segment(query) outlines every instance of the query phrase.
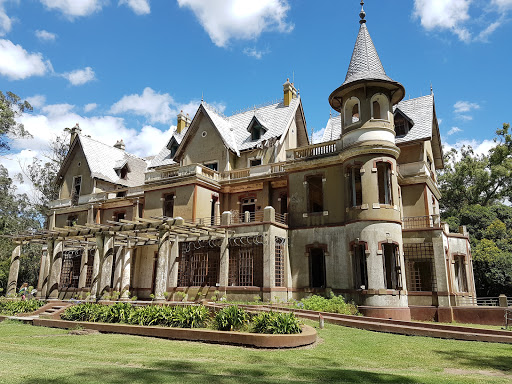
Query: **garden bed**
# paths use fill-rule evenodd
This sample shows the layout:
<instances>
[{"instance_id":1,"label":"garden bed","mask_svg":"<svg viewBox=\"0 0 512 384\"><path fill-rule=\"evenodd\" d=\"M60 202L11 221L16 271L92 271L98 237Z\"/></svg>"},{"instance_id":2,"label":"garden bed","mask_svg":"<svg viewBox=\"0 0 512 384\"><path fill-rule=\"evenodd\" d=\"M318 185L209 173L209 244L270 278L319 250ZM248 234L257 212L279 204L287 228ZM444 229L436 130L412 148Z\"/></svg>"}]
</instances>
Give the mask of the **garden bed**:
<instances>
[{"instance_id":1,"label":"garden bed","mask_svg":"<svg viewBox=\"0 0 512 384\"><path fill-rule=\"evenodd\" d=\"M315 329L306 325L301 326L302 333L285 335L277 334L260 334L243 332L221 331L206 329L174 328L158 326L140 326L136 325L70 321L49 319L34 319L32 325L66 329L71 329L79 327L95 330L107 333L115 333L171 339L177 340L198 341L214 343L248 346L262 348L291 348L303 346L311 344L315 342L317 337L317 333Z\"/></svg>"}]
</instances>

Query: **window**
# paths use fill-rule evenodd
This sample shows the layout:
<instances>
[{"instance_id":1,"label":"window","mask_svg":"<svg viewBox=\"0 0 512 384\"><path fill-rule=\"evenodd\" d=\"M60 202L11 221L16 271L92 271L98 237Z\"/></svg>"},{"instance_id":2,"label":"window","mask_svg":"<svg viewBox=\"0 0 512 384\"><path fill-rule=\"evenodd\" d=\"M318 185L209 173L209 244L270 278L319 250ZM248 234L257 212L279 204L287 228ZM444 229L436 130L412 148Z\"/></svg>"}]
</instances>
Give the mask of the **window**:
<instances>
[{"instance_id":1,"label":"window","mask_svg":"<svg viewBox=\"0 0 512 384\"><path fill-rule=\"evenodd\" d=\"M406 119L398 115L396 115L394 120L395 130L396 136L403 136L407 134L409 130L409 125Z\"/></svg>"},{"instance_id":2,"label":"window","mask_svg":"<svg viewBox=\"0 0 512 384\"><path fill-rule=\"evenodd\" d=\"M323 179L321 175L311 176L307 177L308 193L308 209L310 213L318 213L324 211L323 204L323 183L322 179Z\"/></svg>"},{"instance_id":3,"label":"window","mask_svg":"<svg viewBox=\"0 0 512 384\"><path fill-rule=\"evenodd\" d=\"M69 215L67 218L66 224L68 227L72 227L78 224L78 216L76 215Z\"/></svg>"},{"instance_id":4,"label":"window","mask_svg":"<svg viewBox=\"0 0 512 384\"><path fill-rule=\"evenodd\" d=\"M354 289L368 289L367 263L366 260L365 244L358 243L360 244L354 244L352 248L353 255L354 277Z\"/></svg>"},{"instance_id":5,"label":"window","mask_svg":"<svg viewBox=\"0 0 512 384\"><path fill-rule=\"evenodd\" d=\"M178 144L175 142L173 142L169 148L170 152L170 153L169 157L172 158L174 157L176 153L178 148Z\"/></svg>"},{"instance_id":6,"label":"window","mask_svg":"<svg viewBox=\"0 0 512 384\"><path fill-rule=\"evenodd\" d=\"M256 158L254 159L250 159L249 162L249 166L252 167L259 166L263 163L262 162L261 158Z\"/></svg>"},{"instance_id":7,"label":"window","mask_svg":"<svg viewBox=\"0 0 512 384\"><path fill-rule=\"evenodd\" d=\"M228 284L231 286L263 286L263 245L257 245L241 246L232 244L229 248L229 271Z\"/></svg>"},{"instance_id":8,"label":"window","mask_svg":"<svg viewBox=\"0 0 512 384\"><path fill-rule=\"evenodd\" d=\"M214 171L218 171L218 162L212 162L208 163L204 163L204 166Z\"/></svg>"},{"instance_id":9,"label":"window","mask_svg":"<svg viewBox=\"0 0 512 384\"><path fill-rule=\"evenodd\" d=\"M126 195L126 191L121 191L116 193L116 197L125 197Z\"/></svg>"},{"instance_id":10,"label":"window","mask_svg":"<svg viewBox=\"0 0 512 384\"><path fill-rule=\"evenodd\" d=\"M466 274L465 255L455 255L454 258L455 282L458 292L468 292L467 276Z\"/></svg>"},{"instance_id":11,"label":"window","mask_svg":"<svg viewBox=\"0 0 512 384\"><path fill-rule=\"evenodd\" d=\"M382 119L381 112L381 110L380 105L378 101L373 101L373 106L372 104L373 110L373 118L376 119Z\"/></svg>"},{"instance_id":12,"label":"window","mask_svg":"<svg viewBox=\"0 0 512 384\"><path fill-rule=\"evenodd\" d=\"M391 170L391 164L386 162L378 162L377 165L378 187L379 197L379 204L393 205L392 198Z\"/></svg>"},{"instance_id":13,"label":"window","mask_svg":"<svg viewBox=\"0 0 512 384\"><path fill-rule=\"evenodd\" d=\"M434 252L432 243L421 243L417 244L404 244L404 256L405 268L407 279L407 289L410 291L437 291L436 275L434 265Z\"/></svg>"},{"instance_id":14,"label":"window","mask_svg":"<svg viewBox=\"0 0 512 384\"><path fill-rule=\"evenodd\" d=\"M362 189L361 176L360 167L353 167L349 168L349 186L350 206L354 207L362 205Z\"/></svg>"},{"instance_id":15,"label":"window","mask_svg":"<svg viewBox=\"0 0 512 384\"><path fill-rule=\"evenodd\" d=\"M71 197L71 201L72 205L78 205L81 189L82 176L75 176L73 180L73 185Z\"/></svg>"},{"instance_id":16,"label":"window","mask_svg":"<svg viewBox=\"0 0 512 384\"><path fill-rule=\"evenodd\" d=\"M79 279L80 275L80 268L81 264L82 250L71 250L69 251L64 251L62 259L62 268L61 273L60 284L59 288L78 288Z\"/></svg>"},{"instance_id":17,"label":"window","mask_svg":"<svg viewBox=\"0 0 512 384\"><path fill-rule=\"evenodd\" d=\"M287 213L288 213L288 199L286 194L282 194L280 197L280 213L283 215Z\"/></svg>"},{"instance_id":18,"label":"window","mask_svg":"<svg viewBox=\"0 0 512 384\"><path fill-rule=\"evenodd\" d=\"M326 284L325 277L325 254L323 248L310 248L309 252L310 264L310 288L325 288Z\"/></svg>"},{"instance_id":19,"label":"window","mask_svg":"<svg viewBox=\"0 0 512 384\"><path fill-rule=\"evenodd\" d=\"M384 266L384 284L387 289L401 289L401 278L400 259L398 253L398 245L389 243L384 243L382 246Z\"/></svg>"},{"instance_id":20,"label":"window","mask_svg":"<svg viewBox=\"0 0 512 384\"><path fill-rule=\"evenodd\" d=\"M120 220L124 220L126 215L125 212L119 212L115 214L115 218L114 218L116 222L120 222Z\"/></svg>"},{"instance_id":21,"label":"window","mask_svg":"<svg viewBox=\"0 0 512 384\"><path fill-rule=\"evenodd\" d=\"M122 169L121 167L120 174L120 178L122 179L126 179L127 177L128 171L128 167L126 164L125 167L124 165Z\"/></svg>"},{"instance_id":22,"label":"window","mask_svg":"<svg viewBox=\"0 0 512 384\"><path fill-rule=\"evenodd\" d=\"M213 247L194 249L194 244L188 242L184 242L180 244L180 254L178 272L178 286L214 286L218 283L218 279L220 260L220 247Z\"/></svg>"},{"instance_id":23,"label":"window","mask_svg":"<svg viewBox=\"0 0 512 384\"><path fill-rule=\"evenodd\" d=\"M344 116L344 125L347 126L360 120L360 112L359 101L360 100L355 97L351 97L350 99L346 101L343 114Z\"/></svg>"},{"instance_id":24,"label":"window","mask_svg":"<svg viewBox=\"0 0 512 384\"><path fill-rule=\"evenodd\" d=\"M255 198L245 198L241 200L242 214L241 221L244 222L250 222L255 220L256 204L255 206L256 200ZM246 217L246 212L249 212L247 219Z\"/></svg>"},{"instance_id":25,"label":"window","mask_svg":"<svg viewBox=\"0 0 512 384\"><path fill-rule=\"evenodd\" d=\"M285 285L284 276L284 262L285 264L284 256L285 238L275 237L275 286L280 287Z\"/></svg>"},{"instance_id":26,"label":"window","mask_svg":"<svg viewBox=\"0 0 512 384\"><path fill-rule=\"evenodd\" d=\"M174 215L174 201L175 195L173 194L166 194L164 197L163 216L172 218Z\"/></svg>"}]
</instances>

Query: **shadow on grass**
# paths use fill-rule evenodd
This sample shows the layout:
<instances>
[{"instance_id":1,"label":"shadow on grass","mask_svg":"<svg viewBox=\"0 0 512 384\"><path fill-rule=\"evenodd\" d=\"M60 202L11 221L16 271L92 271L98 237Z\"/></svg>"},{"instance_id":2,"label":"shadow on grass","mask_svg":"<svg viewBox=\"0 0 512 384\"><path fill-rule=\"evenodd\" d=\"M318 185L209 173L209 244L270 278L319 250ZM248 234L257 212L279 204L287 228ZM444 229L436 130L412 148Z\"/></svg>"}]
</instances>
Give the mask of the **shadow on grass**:
<instances>
[{"instance_id":1,"label":"shadow on grass","mask_svg":"<svg viewBox=\"0 0 512 384\"><path fill-rule=\"evenodd\" d=\"M497 355L488 356L484 354L461 350L453 351L434 351L438 354L449 360L450 360L473 369L493 369L508 373L512 372L512 346L508 355L496 356Z\"/></svg>"},{"instance_id":2,"label":"shadow on grass","mask_svg":"<svg viewBox=\"0 0 512 384\"><path fill-rule=\"evenodd\" d=\"M404 376L334 368L304 369L298 369L294 368L292 372L277 373L270 370L249 368L245 369L231 369L225 366L219 369L219 373L213 373L202 364L185 361L171 361L157 363L151 368L116 367L83 369L65 377L61 377L57 374L51 378L26 378L24 382L19 380L18 384L32 384L36 381L40 384L69 384L97 382L102 383L123 384L128 383L155 384L172 382L192 384L199 383L218 384L237 383L252 384L250 383L269 384L288 382L293 383L299 382L316 383L417 383L418 381Z\"/></svg>"}]
</instances>

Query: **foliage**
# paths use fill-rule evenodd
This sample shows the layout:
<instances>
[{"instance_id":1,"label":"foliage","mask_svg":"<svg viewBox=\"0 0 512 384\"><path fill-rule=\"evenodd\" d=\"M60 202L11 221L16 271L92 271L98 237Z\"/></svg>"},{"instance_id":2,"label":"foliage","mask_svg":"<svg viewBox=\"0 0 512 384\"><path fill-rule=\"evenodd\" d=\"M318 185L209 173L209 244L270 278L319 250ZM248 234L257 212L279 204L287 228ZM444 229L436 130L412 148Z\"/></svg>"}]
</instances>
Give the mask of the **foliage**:
<instances>
[{"instance_id":1,"label":"foliage","mask_svg":"<svg viewBox=\"0 0 512 384\"><path fill-rule=\"evenodd\" d=\"M338 296L331 293L330 298L326 298L321 296L315 295L305 298L304 298L293 305L297 308L308 310L342 314L351 315L357 315L358 313L357 307L354 304L346 303L344 297L340 295Z\"/></svg>"},{"instance_id":2,"label":"foliage","mask_svg":"<svg viewBox=\"0 0 512 384\"><path fill-rule=\"evenodd\" d=\"M38 300L34 299L26 300L8 300L4 298L0 298L0 315L7 315L12 316L21 313L25 313L32 312L36 310L45 304L43 301Z\"/></svg>"},{"instance_id":3,"label":"foliage","mask_svg":"<svg viewBox=\"0 0 512 384\"><path fill-rule=\"evenodd\" d=\"M276 334L293 334L300 333L301 331L300 323L293 313L278 313L270 311L271 312L264 312L257 315L252 319L253 325L253 329L255 333Z\"/></svg>"},{"instance_id":4,"label":"foliage","mask_svg":"<svg viewBox=\"0 0 512 384\"><path fill-rule=\"evenodd\" d=\"M214 328L218 330L229 331L238 330L247 325L249 320L249 315L241 308L235 305L234 305L223 308L216 315L214 319Z\"/></svg>"},{"instance_id":5,"label":"foliage","mask_svg":"<svg viewBox=\"0 0 512 384\"><path fill-rule=\"evenodd\" d=\"M113 305L106 305L91 303L83 303L78 305L67 308L65 312L61 315L61 319L72 321L84 321L114 323L123 323L146 326L163 326L185 328L193 328L204 327L209 317L209 312L207 308L203 306L161 306L151 305L140 307L136 307L129 303L117 303Z\"/></svg>"},{"instance_id":6,"label":"foliage","mask_svg":"<svg viewBox=\"0 0 512 384\"><path fill-rule=\"evenodd\" d=\"M5 94L0 90L0 154L7 153L10 149L9 141L13 138L24 138L31 137L30 133L26 131L23 125L15 120L26 112L32 111L31 105L26 101L21 101L20 97L10 91Z\"/></svg>"},{"instance_id":7,"label":"foliage","mask_svg":"<svg viewBox=\"0 0 512 384\"><path fill-rule=\"evenodd\" d=\"M512 201L512 137L509 124L504 124L502 129L496 130L495 148L491 149L488 155L476 155L470 147L463 147L460 151L450 150L445 159L446 166L439 178L440 189L443 196L440 202L442 217L451 227L466 226L470 235L472 248L475 283L478 296L497 296L502 293L512 297L512 224L512 207L506 203Z\"/></svg>"}]
</instances>

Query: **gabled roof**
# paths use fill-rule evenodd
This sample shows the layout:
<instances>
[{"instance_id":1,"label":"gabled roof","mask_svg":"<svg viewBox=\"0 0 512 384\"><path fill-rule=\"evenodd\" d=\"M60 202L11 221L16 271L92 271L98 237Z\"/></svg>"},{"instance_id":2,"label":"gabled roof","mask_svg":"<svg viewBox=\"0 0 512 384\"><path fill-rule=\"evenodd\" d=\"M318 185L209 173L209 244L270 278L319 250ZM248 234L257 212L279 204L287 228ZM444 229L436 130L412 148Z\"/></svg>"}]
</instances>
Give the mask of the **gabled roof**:
<instances>
[{"instance_id":1,"label":"gabled roof","mask_svg":"<svg viewBox=\"0 0 512 384\"><path fill-rule=\"evenodd\" d=\"M242 151L263 146L273 139L281 138L287 131L298 109L301 104L300 97L292 99L289 106L285 106L283 101L256 108L229 116L224 116L206 102L202 102L190 126L194 127L197 122L198 116L202 113L208 117L216 129L227 148L238 155ZM249 127L255 118L266 130L259 140L252 140ZM193 128L188 130L185 140L193 134ZM181 147L178 152L185 150Z\"/></svg>"},{"instance_id":2,"label":"gabled roof","mask_svg":"<svg viewBox=\"0 0 512 384\"><path fill-rule=\"evenodd\" d=\"M146 161L134 155L128 153L122 150L95 140L87 136L78 135L73 142L60 171L58 176L61 176L67 169L73 149L78 146L82 148L89 168L91 173L91 177L100 179L111 183L129 187L141 186L144 182L144 175L147 166ZM127 165L130 171L125 179L120 178L116 171L125 165Z\"/></svg>"},{"instance_id":3,"label":"gabled roof","mask_svg":"<svg viewBox=\"0 0 512 384\"><path fill-rule=\"evenodd\" d=\"M180 145L189 127L184 128L181 133L177 132L176 126L171 134L171 137L167 143L160 151L157 155L153 157L149 163L148 168L155 168L160 166L169 165L175 164L175 161L171 157L171 144L174 140L178 145Z\"/></svg>"},{"instance_id":4,"label":"gabled roof","mask_svg":"<svg viewBox=\"0 0 512 384\"><path fill-rule=\"evenodd\" d=\"M432 138L434 111L434 99L433 95L424 96L407 100L403 100L394 107L394 111L400 110L404 114L411 120L415 123L414 124L406 135L396 138L396 144L420 140L427 140Z\"/></svg>"},{"instance_id":5,"label":"gabled roof","mask_svg":"<svg viewBox=\"0 0 512 384\"><path fill-rule=\"evenodd\" d=\"M342 86L354 82L361 80L383 80L391 82L394 81L387 76L384 69L365 23L362 23L360 27L345 80Z\"/></svg>"}]
</instances>

